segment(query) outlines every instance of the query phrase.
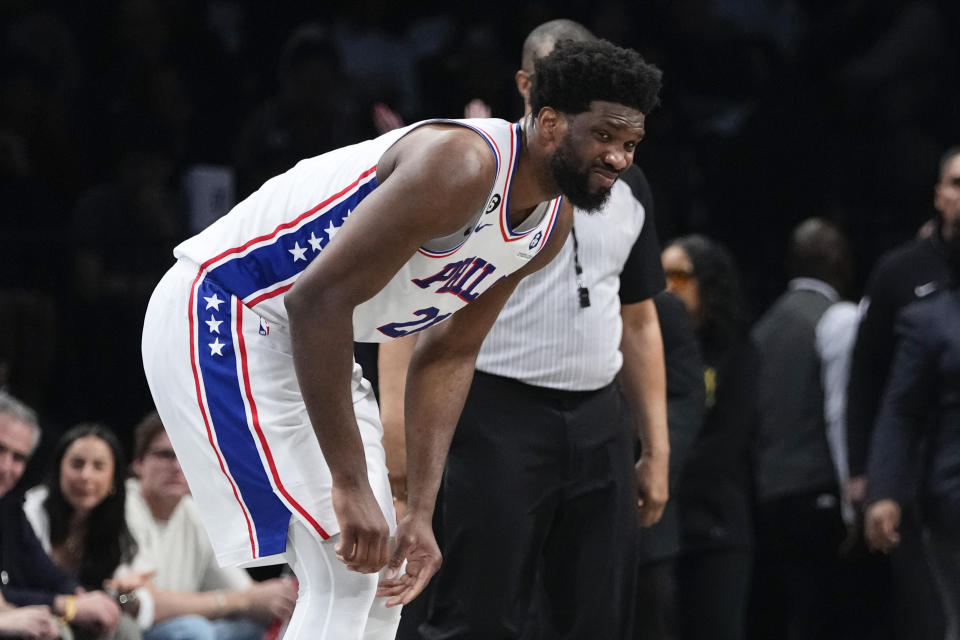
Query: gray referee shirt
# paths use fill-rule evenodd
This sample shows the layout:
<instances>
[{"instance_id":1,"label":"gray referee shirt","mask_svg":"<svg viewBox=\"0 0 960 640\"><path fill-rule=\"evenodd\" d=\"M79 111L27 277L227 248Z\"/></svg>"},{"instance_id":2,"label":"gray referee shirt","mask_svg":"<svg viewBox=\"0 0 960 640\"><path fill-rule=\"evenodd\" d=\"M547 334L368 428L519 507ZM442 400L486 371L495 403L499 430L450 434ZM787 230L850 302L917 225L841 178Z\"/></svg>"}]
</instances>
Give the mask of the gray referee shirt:
<instances>
[{"instance_id":1,"label":"gray referee shirt","mask_svg":"<svg viewBox=\"0 0 960 640\"><path fill-rule=\"evenodd\" d=\"M597 390L611 383L621 368L622 356L619 349L622 332L621 305L646 300L663 289L663 277L648 185L639 168L632 167L614 184L608 203L597 213L575 212L575 227L583 284L588 288L591 306L580 307L574 261L574 243L570 237L551 264L524 279L504 307L482 346L476 365L477 370L541 387L573 391Z\"/></svg>"}]
</instances>

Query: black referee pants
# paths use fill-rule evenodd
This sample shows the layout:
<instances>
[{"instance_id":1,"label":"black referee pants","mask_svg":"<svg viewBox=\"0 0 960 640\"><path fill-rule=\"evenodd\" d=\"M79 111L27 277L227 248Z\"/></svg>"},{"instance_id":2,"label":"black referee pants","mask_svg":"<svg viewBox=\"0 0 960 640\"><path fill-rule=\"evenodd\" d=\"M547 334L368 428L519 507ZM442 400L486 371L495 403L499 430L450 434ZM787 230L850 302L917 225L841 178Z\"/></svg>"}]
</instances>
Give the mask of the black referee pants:
<instances>
[{"instance_id":1,"label":"black referee pants","mask_svg":"<svg viewBox=\"0 0 960 640\"><path fill-rule=\"evenodd\" d=\"M487 640L510 639L617 639L629 637L634 601L637 518L632 423L620 392L612 385L593 392L563 392L534 387L504 378L477 372L451 446L436 524L444 555L443 565L433 580L426 602L405 612L402 629L417 629L427 639L473 638ZM419 612L425 618L420 625L410 618Z\"/></svg>"}]
</instances>

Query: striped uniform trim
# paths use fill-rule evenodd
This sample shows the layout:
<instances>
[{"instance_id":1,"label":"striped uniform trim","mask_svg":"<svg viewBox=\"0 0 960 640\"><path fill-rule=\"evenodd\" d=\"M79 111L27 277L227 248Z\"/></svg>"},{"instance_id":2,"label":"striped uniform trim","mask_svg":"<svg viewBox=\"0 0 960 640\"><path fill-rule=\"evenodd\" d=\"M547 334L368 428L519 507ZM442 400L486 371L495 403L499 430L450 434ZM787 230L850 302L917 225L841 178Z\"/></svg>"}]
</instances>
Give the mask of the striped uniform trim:
<instances>
[{"instance_id":1,"label":"striped uniform trim","mask_svg":"<svg viewBox=\"0 0 960 640\"><path fill-rule=\"evenodd\" d=\"M237 486L227 469L223 456L215 440L205 399L206 393L199 370L199 351L196 336L196 320L199 316L194 310L194 305L203 274L202 268L195 279L190 292L187 312L189 321L189 347L191 364L198 404L204 423L209 443L214 451L220 468L230 485L235 498L243 514L247 526L248 534L251 544L251 557L258 557L257 539L254 533L249 512L239 494Z\"/></svg>"},{"instance_id":2,"label":"striped uniform trim","mask_svg":"<svg viewBox=\"0 0 960 640\"><path fill-rule=\"evenodd\" d=\"M270 471L270 478L274 487L280 494L289 512L297 511L323 539L327 539L329 535L308 511L299 504L289 493L281 481L273 455L261 427L258 413L252 393L250 381L247 355L242 330L242 302L236 297L236 325L237 345L240 357L241 373L244 395L249 411L249 423L252 427L256 435L256 441L259 445ZM284 528L284 541L286 538L286 528Z\"/></svg>"},{"instance_id":3,"label":"striped uniform trim","mask_svg":"<svg viewBox=\"0 0 960 640\"><path fill-rule=\"evenodd\" d=\"M508 216L510 195L513 179L517 168L514 162L514 156L517 152L521 128L518 122L514 127L511 143L510 154L511 168L504 187L504 195L501 201L499 214L501 234L505 242L511 242L519 240L527 236L533 229L520 233L515 233L511 228Z\"/></svg>"},{"instance_id":4,"label":"striped uniform trim","mask_svg":"<svg viewBox=\"0 0 960 640\"><path fill-rule=\"evenodd\" d=\"M242 300L227 291L201 269L194 281L189 299L190 354L198 404L203 418L209 442L246 522L252 559L285 551L290 512L297 511L324 540L330 536L288 492L280 479L272 453L261 428L257 408L253 398L242 331ZM210 315L206 340L202 339L198 324L206 312Z\"/></svg>"},{"instance_id":5,"label":"striped uniform trim","mask_svg":"<svg viewBox=\"0 0 960 640\"><path fill-rule=\"evenodd\" d=\"M563 201L563 197L562 196L555 199L551 211L549 212L550 220L546 228L546 232L545 236L540 244L543 246L548 242L554 231L559 211Z\"/></svg>"},{"instance_id":6,"label":"striped uniform trim","mask_svg":"<svg viewBox=\"0 0 960 640\"><path fill-rule=\"evenodd\" d=\"M231 248L204 262L201 266L215 280L243 300L246 306L253 307L263 301L280 295L290 289L299 275L331 240L356 206L378 186L375 166L365 170L353 183L291 220L278 225L272 232L256 237L237 247Z\"/></svg>"},{"instance_id":7,"label":"striped uniform trim","mask_svg":"<svg viewBox=\"0 0 960 640\"><path fill-rule=\"evenodd\" d=\"M499 179L502 162L502 154L495 140L485 131L475 126L464 123L458 123L480 134L491 148L494 154L496 165L495 179L490 191L485 202L488 201L496 189L496 186ZM432 258L443 258L451 256L459 250L467 241L472 234L466 235L463 240L451 249L440 252L433 252L421 247L418 251L424 256ZM513 165L513 141L511 138L511 154L508 166L508 170L512 172L516 169Z\"/></svg>"}]
</instances>

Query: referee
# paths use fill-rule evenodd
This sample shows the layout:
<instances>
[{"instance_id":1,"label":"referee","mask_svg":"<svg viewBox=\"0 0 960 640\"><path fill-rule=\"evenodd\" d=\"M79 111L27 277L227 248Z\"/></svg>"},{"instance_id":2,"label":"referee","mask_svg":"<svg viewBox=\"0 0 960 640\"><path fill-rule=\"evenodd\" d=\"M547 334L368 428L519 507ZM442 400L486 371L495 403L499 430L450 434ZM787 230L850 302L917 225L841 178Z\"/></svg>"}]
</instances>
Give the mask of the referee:
<instances>
[{"instance_id":1,"label":"referee","mask_svg":"<svg viewBox=\"0 0 960 640\"><path fill-rule=\"evenodd\" d=\"M663 347L653 296L665 287L648 185L640 169L631 165L613 185L608 202L597 212L576 211L573 232L558 256L546 268L522 281L487 337L477 361L475 377L451 446L435 524L445 560L425 600L404 609L399 638L423 637L518 638L538 623L543 638L625 638L629 632L634 607L637 521L649 526L659 519L668 496L668 448ZM516 85L526 101L535 58L548 54L557 40L594 38L583 26L567 20L554 20L538 27L527 37ZM639 463L633 463L636 423L644 450ZM537 615L532 623L529 613L536 599Z\"/></svg>"}]
</instances>

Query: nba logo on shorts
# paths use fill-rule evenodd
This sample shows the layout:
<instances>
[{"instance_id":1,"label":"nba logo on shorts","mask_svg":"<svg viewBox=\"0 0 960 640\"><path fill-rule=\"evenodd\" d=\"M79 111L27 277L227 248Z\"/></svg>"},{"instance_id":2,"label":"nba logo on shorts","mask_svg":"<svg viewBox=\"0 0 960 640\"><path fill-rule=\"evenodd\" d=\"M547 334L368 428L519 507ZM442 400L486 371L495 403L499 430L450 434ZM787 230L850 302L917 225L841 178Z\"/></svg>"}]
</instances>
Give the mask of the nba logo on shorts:
<instances>
[{"instance_id":1,"label":"nba logo on shorts","mask_svg":"<svg viewBox=\"0 0 960 640\"><path fill-rule=\"evenodd\" d=\"M259 334L265 336L269 335L270 329L265 320L261 317L259 320L259 331L258 329Z\"/></svg>"}]
</instances>

